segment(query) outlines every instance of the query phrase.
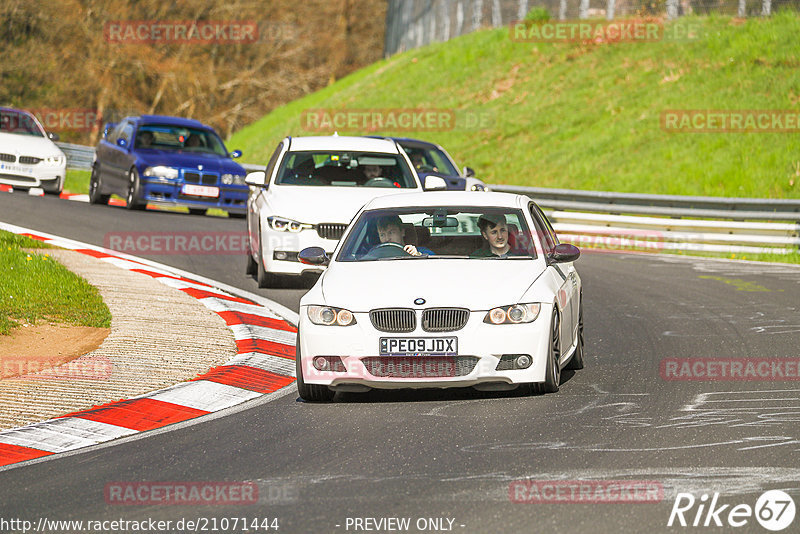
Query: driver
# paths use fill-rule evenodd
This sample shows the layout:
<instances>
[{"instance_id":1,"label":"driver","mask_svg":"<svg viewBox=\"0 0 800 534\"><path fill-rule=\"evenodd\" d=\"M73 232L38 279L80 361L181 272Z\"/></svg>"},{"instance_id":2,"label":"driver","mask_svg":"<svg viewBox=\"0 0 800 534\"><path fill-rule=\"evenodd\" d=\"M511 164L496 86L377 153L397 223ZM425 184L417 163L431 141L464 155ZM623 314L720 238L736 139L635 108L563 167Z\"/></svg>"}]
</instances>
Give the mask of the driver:
<instances>
[{"instance_id":1,"label":"driver","mask_svg":"<svg viewBox=\"0 0 800 534\"><path fill-rule=\"evenodd\" d=\"M151 148L154 140L154 136L152 132L148 130L143 130L138 132L137 137L137 144L139 148Z\"/></svg>"},{"instance_id":2,"label":"driver","mask_svg":"<svg viewBox=\"0 0 800 534\"><path fill-rule=\"evenodd\" d=\"M381 177L382 173L381 167L377 165L365 165L363 168L363 173L367 181L368 181L374 178Z\"/></svg>"},{"instance_id":3,"label":"driver","mask_svg":"<svg viewBox=\"0 0 800 534\"><path fill-rule=\"evenodd\" d=\"M403 224L399 216L395 215L378 218L377 225L378 234L381 244L392 243L402 246L404 251L412 256L433 255L432 251L423 247L418 248L410 244L405 244Z\"/></svg>"}]
</instances>

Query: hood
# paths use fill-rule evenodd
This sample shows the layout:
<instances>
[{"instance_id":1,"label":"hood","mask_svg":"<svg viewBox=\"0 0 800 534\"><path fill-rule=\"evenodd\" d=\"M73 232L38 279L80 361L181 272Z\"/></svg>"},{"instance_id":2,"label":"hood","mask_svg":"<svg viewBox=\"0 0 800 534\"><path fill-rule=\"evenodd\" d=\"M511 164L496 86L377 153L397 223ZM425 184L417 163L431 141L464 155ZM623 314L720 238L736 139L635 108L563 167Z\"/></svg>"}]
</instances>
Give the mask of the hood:
<instances>
[{"instance_id":1,"label":"hood","mask_svg":"<svg viewBox=\"0 0 800 534\"><path fill-rule=\"evenodd\" d=\"M346 307L354 312L365 312L375 308L386 307L424 308L433 307L462 307L474 310L486 310L499 306L517 303L532 284L543 272L544 264L541 260L519 259L496 260L492 259L430 259L417 259L335 263L324 273L321 287L326 305ZM414 300L418 298L426 299L426 304L415 307Z\"/></svg>"},{"instance_id":2,"label":"hood","mask_svg":"<svg viewBox=\"0 0 800 534\"><path fill-rule=\"evenodd\" d=\"M0 132L0 152L14 154L33 156L42 158L56 155L63 156L63 152L47 137L38 137Z\"/></svg>"},{"instance_id":3,"label":"hood","mask_svg":"<svg viewBox=\"0 0 800 534\"><path fill-rule=\"evenodd\" d=\"M326 222L333 223L349 223L363 205L375 198L387 195L407 193L419 189L397 188L350 187L276 185L272 185L267 191L269 207L269 213L311 224Z\"/></svg>"},{"instance_id":4,"label":"hood","mask_svg":"<svg viewBox=\"0 0 800 534\"><path fill-rule=\"evenodd\" d=\"M145 166L156 166L160 165L184 168L197 168L198 165L202 165L204 171L245 175L246 171L238 164L227 158L212 154L195 152L189 153L178 151L169 151L153 149L135 149L136 156Z\"/></svg>"}]
</instances>

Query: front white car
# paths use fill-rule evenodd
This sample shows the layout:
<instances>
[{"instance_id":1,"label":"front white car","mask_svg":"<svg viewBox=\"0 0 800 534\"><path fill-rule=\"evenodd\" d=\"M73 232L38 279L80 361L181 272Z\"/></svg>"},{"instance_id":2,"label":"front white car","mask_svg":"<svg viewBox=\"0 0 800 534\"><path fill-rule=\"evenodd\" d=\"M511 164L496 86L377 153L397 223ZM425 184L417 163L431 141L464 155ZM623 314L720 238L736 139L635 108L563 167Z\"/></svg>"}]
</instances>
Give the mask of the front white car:
<instances>
[{"instance_id":1,"label":"front white car","mask_svg":"<svg viewBox=\"0 0 800 534\"><path fill-rule=\"evenodd\" d=\"M331 253L351 219L365 203L377 197L424 190L406 155L394 142L382 139L336 136L287 138L278 146L265 172L248 174L247 182L252 186L248 202L248 225L250 256L248 260L248 274L256 274L260 287L276 287L288 276L298 276L308 272L322 272L322 268L302 264L297 257L301 249L317 246ZM370 178L364 175L364 167L379 167L378 173L387 175ZM254 182L254 174L260 175Z\"/></svg>"},{"instance_id":2,"label":"front white car","mask_svg":"<svg viewBox=\"0 0 800 534\"><path fill-rule=\"evenodd\" d=\"M66 157L60 149L48 136L36 119L26 112L2 108L0 112L0 183L26 189L41 187L48 193L58 193L62 192L66 171Z\"/></svg>"},{"instance_id":3,"label":"front white car","mask_svg":"<svg viewBox=\"0 0 800 534\"><path fill-rule=\"evenodd\" d=\"M390 389L414 387L475 387L479 389L512 389L521 384L557 383L561 368L572 362L576 369L582 367L581 283L572 263L577 256L547 259L547 245L537 238L548 229L525 214L528 198L488 192L472 210L476 216L483 210L500 210L491 203L499 203L515 236L507 257L482 257L481 248L470 254L470 247L481 244L480 232L459 217L459 227L451 229L450 240L464 243L460 252L456 246L449 247L447 232L434 232L428 245L435 253L427 256L370 258L361 251L351 253L350 243L359 238L358 233L371 231L365 218L394 209L406 224L415 224L417 230L424 225L408 206L437 201L467 212L475 195L448 192L435 195L407 195L373 201L364 208L335 252L325 273L301 300L298 345L298 388L312 400L325 400L336 390L361 391L371 388Z\"/></svg>"}]
</instances>

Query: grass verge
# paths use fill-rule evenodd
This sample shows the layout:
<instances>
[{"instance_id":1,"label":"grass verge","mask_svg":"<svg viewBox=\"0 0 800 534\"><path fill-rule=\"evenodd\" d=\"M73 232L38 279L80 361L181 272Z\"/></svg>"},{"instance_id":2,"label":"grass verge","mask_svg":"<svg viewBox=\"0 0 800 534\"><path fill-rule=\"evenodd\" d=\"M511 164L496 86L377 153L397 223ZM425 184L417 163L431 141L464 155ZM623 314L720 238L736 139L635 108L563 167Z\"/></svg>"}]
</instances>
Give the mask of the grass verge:
<instances>
[{"instance_id":1,"label":"grass verge","mask_svg":"<svg viewBox=\"0 0 800 534\"><path fill-rule=\"evenodd\" d=\"M35 240L0 230L0 263L3 267L3 275L0 279L0 335L8 335L23 322L34 324L40 321L47 321L93 327L110 327L111 315L97 289L50 257L46 250L49 246ZM25 248L42 249L42 253L27 252Z\"/></svg>"}]
</instances>

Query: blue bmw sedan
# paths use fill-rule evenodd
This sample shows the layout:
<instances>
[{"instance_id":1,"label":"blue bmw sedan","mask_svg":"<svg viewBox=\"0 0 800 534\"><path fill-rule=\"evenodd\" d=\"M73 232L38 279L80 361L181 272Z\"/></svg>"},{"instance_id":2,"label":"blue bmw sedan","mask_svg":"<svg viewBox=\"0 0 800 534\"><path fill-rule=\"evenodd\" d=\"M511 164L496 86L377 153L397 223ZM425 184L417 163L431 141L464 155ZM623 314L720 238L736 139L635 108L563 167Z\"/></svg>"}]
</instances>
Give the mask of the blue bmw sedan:
<instances>
[{"instance_id":1,"label":"blue bmw sedan","mask_svg":"<svg viewBox=\"0 0 800 534\"><path fill-rule=\"evenodd\" d=\"M228 152L222 140L211 127L192 119L155 115L128 116L118 123L110 123L105 126L103 137L98 144L90 181L89 194L91 204L107 204L111 194L116 194L124 198L128 209L144 209L148 203L188 207L191 213L202 214L209 208L225 209L230 216L241 217L245 215L249 187L244 182L246 170L231 159L241 156L241 151Z\"/></svg>"}]
</instances>

